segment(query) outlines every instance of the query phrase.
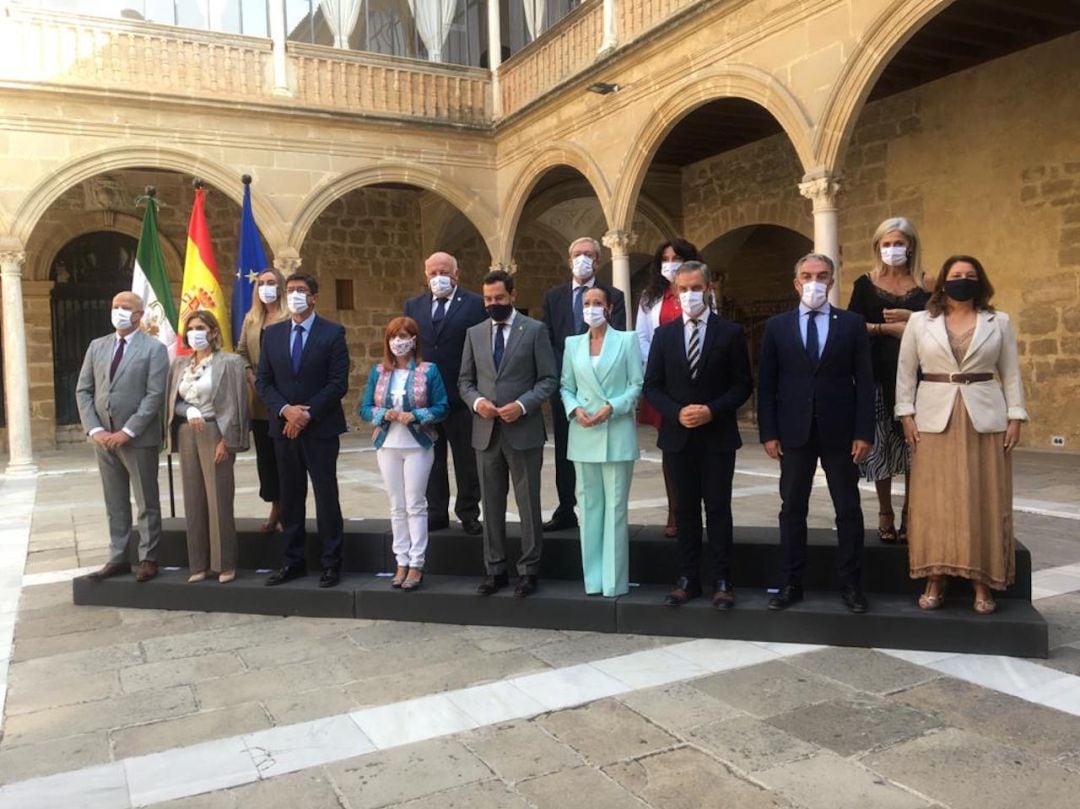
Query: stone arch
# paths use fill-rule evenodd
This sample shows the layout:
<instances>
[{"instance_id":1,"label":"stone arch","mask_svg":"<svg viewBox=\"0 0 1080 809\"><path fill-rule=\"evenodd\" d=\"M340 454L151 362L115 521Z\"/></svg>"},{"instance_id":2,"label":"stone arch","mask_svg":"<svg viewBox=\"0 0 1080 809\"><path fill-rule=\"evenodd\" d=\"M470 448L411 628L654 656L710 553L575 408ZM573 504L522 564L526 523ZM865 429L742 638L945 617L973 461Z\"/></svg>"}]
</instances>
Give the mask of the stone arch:
<instances>
[{"instance_id":1,"label":"stone arch","mask_svg":"<svg viewBox=\"0 0 1080 809\"><path fill-rule=\"evenodd\" d=\"M921 27L956 0L896 0L871 22L851 56L845 63L833 87L813 136L813 167L807 176L823 176L835 174L840 170L848 142L869 94L885 69L897 53Z\"/></svg>"},{"instance_id":2,"label":"stone arch","mask_svg":"<svg viewBox=\"0 0 1080 809\"><path fill-rule=\"evenodd\" d=\"M610 213L611 191L610 186L595 160L581 147L568 141L558 141L551 144L534 158L529 160L527 165L511 183L509 192L501 204L500 243L504 245L508 254L512 249L514 237L524 208L537 182L551 169L562 166L574 169L583 176L596 196L609 228L612 220ZM498 260L493 252L493 260Z\"/></svg>"},{"instance_id":3,"label":"stone arch","mask_svg":"<svg viewBox=\"0 0 1080 809\"><path fill-rule=\"evenodd\" d=\"M774 117L787 135L804 169L808 170L813 164L811 141L812 126L807 114L793 94L776 78L762 69L746 65L730 65L694 76L666 87L666 97L630 142L637 144L624 167L612 201L610 222L627 223L633 213L646 174L656 152L669 133L686 114L705 103L723 98L741 98L758 104Z\"/></svg>"},{"instance_id":4,"label":"stone arch","mask_svg":"<svg viewBox=\"0 0 1080 809\"><path fill-rule=\"evenodd\" d=\"M124 146L91 152L76 158L56 171L29 193L15 215L13 234L25 244L42 216L61 195L74 186L94 176L122 169L145 168L172 171L199 177L240 205L243 197L242 185L236 172L198 155L171 147L155 146ZM252 189L252 204L259 229L272 247L284 244L284 226L276 210L264 195Z\"/></svg>"},{"instance_id":5,"label":"stone arch","mask_svg":"<svg viewBox=\"0 0 1080 809\"><path fill-rule=\"evenodd\" d=\"M343 174L314 191L302 204L292 225L287 244L299 252L313 224L329 205L353 190L382 183L397 183L410 185L438 194L458 209L477 229L484 239L493 258L496 254L498 229L495 215L477 194L447 179L439 173L414 164L379 164Z\"/></svg>"}]
</instances>

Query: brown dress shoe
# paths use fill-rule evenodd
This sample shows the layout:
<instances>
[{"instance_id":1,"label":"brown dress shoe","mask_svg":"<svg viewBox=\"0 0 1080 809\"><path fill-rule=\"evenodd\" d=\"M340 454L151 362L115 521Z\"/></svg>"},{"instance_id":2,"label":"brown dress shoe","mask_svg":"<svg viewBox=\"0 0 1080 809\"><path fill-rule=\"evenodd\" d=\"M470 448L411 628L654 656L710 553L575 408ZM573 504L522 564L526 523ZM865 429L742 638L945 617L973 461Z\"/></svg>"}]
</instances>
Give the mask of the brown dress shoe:
<instances>
[{"instance_id":1,"label":"brown dress shoe","mask_svg":"<svg viewBox=\"0 0 1080 809\"><path fill-rule=\"evenodd\" d=\"M735 605L735 595L733 587L730 581L726 580L719 580L715 582L712 600L712 605L719 610L731 610Z\"/></svg>"},{"instance_id":2,"label":"brown dress shoe","mask_svg":"<svg viewBox=\"0 0 1080 809\"><path fill-rule=\"evenodd\" d=\"M91 580L100 581L118 575L126 574L130 573L132 569L130 563L124 562L108 562L100 569L88 575Z\"/></svg>"},{"instance_id":3,"label":"brown dress shoe","mask_svg":"<svg viewBox=\"0 0 1080 809\"><path fill-rule=\"evenodd\" d=\"M148 581L156 576L158 572L158 566L155 561L145 560L140 562L136 576L136 581L142 583Z\"/></svg>"}]
</instances>

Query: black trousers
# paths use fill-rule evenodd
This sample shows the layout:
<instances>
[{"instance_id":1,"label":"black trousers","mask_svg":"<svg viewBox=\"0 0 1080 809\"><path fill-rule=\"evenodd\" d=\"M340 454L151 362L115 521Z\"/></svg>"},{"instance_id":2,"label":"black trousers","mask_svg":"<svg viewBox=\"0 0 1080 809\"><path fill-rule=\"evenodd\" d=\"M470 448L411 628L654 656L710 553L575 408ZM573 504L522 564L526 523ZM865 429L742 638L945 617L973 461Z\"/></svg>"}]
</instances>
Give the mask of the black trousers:
<instances>
[{"instance_id":1,"label":"black trousers","mask_svg":"<svg viewBox=\"0 0 1080 809\"><path fill-rule=\"evenodd\" d=\"M852 460L849 447L834 449L822 447L815 421L806 445L795 448L784 446L781 461L780 493L782 505L779 517L782 552L782 584L800 586L806 565L807 521L808 506L817 464L820 459L834 507L838 542L837 571L842 585L860 585L864 539L864 524L858 487L859 475L858 467Z\"/></svg>"},{"instance_id":2,"label":"black trousers","mask_svg":"<svg viewBox=\"0 0 1080 809\"><path fill-rule=\"evenodd\" d=\"M440 520L449 517L450 494L448 462L448 449L452 452L457 493L454 511L461 522L478 520L480 515L480 485L476 462L476 452L471 445L473 415L466 403L459 400L451 403L446 419L436 426L438 437L434 445L434 460L426 491L429 518Z\"/></svg>"},{"instance_id":3,"label":"black trousers","mask_svg":"<svg viewBox=\"0 0 1080 809\"><path fill-rule=\"evenodd\" d=\"M551 399L555 454L555 473L558 504L552 517L554 521L578 522L574 510L576 503L576 476L574 464L567 459L567 451L569 424L561 397L557 392Z\"/></svg>"},{"instance_id":4,"label":"black trousers","mask_svg":"<svg viewBox=\"0 0 1080 809\"><path fill-rule=\"evenodd\" d=\"M693 582L700 582L702 575L702 504L704 504L705 522L712 563L706 568L706 577L714 581L720 579L731 581L731 563L733 539L733 520L731 500L735 458L735 452L709 452L705 446L691 437L682 451L664 451L663 457L672 474L677 496L676 513L681 575Z\"/></svg>"},{"instance_id":5,"label":"black trousers","mask_svg":"<svg viewBox=\"0 0 1080 809\"><path fill-rule=\"evenodd\" d=\"M276 458L273 439L269 435L269 421L264 419L251 419L251 429L256 455L257 472L259 481L259 497L266 502L277 502L280 498L280 490Z\"/></svg>"},{"instance_id":6,"label":"black trousers","mask_svg":"<svg viewBox=\"0 0 1080 809\"><path fill-rule=\"evenodd\" d=\"M286 542L285 563L286 567L306 567L306 504L309 475L314 492L318 534L321 546L321 568L340 569L343 544L343 520L340 505L336 472L340 441L338 437L318 438L303 434L295 439L273 438L280 483L280 516Z\"/></svg>"}]
</instances>

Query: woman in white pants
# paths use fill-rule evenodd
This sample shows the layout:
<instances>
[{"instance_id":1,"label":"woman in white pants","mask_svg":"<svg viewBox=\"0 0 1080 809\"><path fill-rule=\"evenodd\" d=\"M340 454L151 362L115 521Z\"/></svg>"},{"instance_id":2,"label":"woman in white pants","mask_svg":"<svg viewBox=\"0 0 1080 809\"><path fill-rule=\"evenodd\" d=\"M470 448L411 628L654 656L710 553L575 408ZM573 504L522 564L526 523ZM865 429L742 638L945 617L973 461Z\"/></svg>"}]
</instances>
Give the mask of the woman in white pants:
<instances>
[{"instance_id":1,"label":"woman in white pants","mask_svg":"<svg viewBox=\"0 0 1080 809\"><path fill-rule=\"evenodd\" d=\"M428 537L426 488L433 462L436 433L432 425L445 419L448 409L448 398L440 373L434 364L422 362L418 345L418 325L412 318L398 317L391 320L385 331L383 361L371 370L359 412L362 418L373 423L373 442L377 450L377 459L390 499L393 547L398 566L390 586L408 591L421 587Z\"/></svg>"}]
</instances>

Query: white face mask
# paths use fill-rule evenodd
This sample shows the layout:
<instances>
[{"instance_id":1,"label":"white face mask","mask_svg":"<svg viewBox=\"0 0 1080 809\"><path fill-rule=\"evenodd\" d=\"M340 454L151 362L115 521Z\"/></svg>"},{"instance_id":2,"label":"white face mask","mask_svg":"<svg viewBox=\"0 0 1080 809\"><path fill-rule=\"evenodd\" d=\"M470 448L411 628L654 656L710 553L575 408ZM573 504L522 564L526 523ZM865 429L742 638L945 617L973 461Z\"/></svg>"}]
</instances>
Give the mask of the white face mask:
<instances>
[{"instance_id":1,"label":"white face mask","mask_svg":"<svg viewBox=\"0 0 1080 809\"><path fill-rule=\"evenodd\" d=\"M261 302L265 304L271 304L277 301L278 297L278 289L276 285L264 285L258 287L258 296Z\"/></svg>"},{"instance_id":2,"label":"white face mask","mask_svg":"<svg viewBox=\"0 0 1080 809\"><path fill-rule=\"evenodd\" d=\"M816 310L820 308L826 303L828 287L825 283L811 281L803 283L801 293L801 300L808 308Z\"/></svg>"},{"instance_id":3,"label":"white face mask","mask_svg":"<svg viewBox=\"0 0 1080 809\"><path fill-rule=\"evenodd\" d=\"M300 314L306 311L309 307L307 300L307 293L300 291L295 291L287 293L287 304L291 313L296 314Z\"/></svg>"},{"instance_id":4,"label":"white face mask","mask_svg":"<svg viewBox=\"0 0 1080 809\"><path fill-rule=\"evenodd\" d=\"M572 275L579 281L585 281L593 276L593 261L591 257L582 254L574 257L572 261Z\"/></svg>"},{"instance_id":5,"label":"white face mask","mask_svg":"<svg viewBox=\"0 0 1080 809\"><path fill-rule=\"evenodd\" d=\"M409 355L413 350L415 346L415 338L407 338L395 337L390 339L389 346L392 354L396 357L403 357Z\"/></svg>"},{"instance_id":6,"label":"white face mask","mask_svg":"<svg viewBox=\"0 0 1080 809\"><path fill-rule=\"evenodd\" d=\"M880 253L882 261L885 265L892 267L905 266L908 262L908 248L899 244L894 246L884 246L880 248Z\"/></svg>"},{"instance_id":7,"label":"white face mask","mask_svg":"<svg viewBox=\"0 0 1080 809\"><path fill-rule=\"evenodd\" d=\"M583 314L583 319L586 325L590 327L596 327L606 322L606 313L604 307L600 306L584 306L582 310Z\"/></svg>"},{"instance_id":8,"label":"white face mask","mask_svg":"<svg viewBox=\"0 0 1080 809\"><path fill-rule=\"evenodd\" d=\"M114 307L111 311L111 322L115 329L120 330L125 330L131 328L132 324L132 310L125 308Z\"/></svg>"},{"instance_id":9,"label":"white face mask","mask_svg":"<svg viewBox=\"0 0 1080 809\"><path fill-rule=\"evenodd\" d=\"M436 297L446 297L451 293L454 287L453 279L449 276L443 275L436 275L428 278L429 287L432 294Z\"/></svg>"},{"instance_id":10,"label":"white face mask","mask_svg":"<svg viewBox=\"0 0 1080 809\"><path fill-rule=\"evenodd\" d=\"M670 283L674 283L677 270L682 265L682 261L665 261L661 263L661 275Z\"/></svg>"},{"instance_id":11,"label":"white face mask","mask_svg":"<svg viewBox=\"0 0 1080 809\"><path fill-rule=\"evenodd\" d=\"M203 330L190 330L186 332L187 341L191 348L197 351L205 350L209 347L210 343L207 331Z\"/></svg>"},{"instance_id":12,"label":"white face mask","mask_svg":"<svg viewBox=\"0 0 1080 809\"><path fill-rule=\"evenodd\" d=\"M702 291L686 291L679 294L680 305L683 311L692 317L696 317L702 313L705 309L705 293Z\"/></svg>"}]
</instances>

